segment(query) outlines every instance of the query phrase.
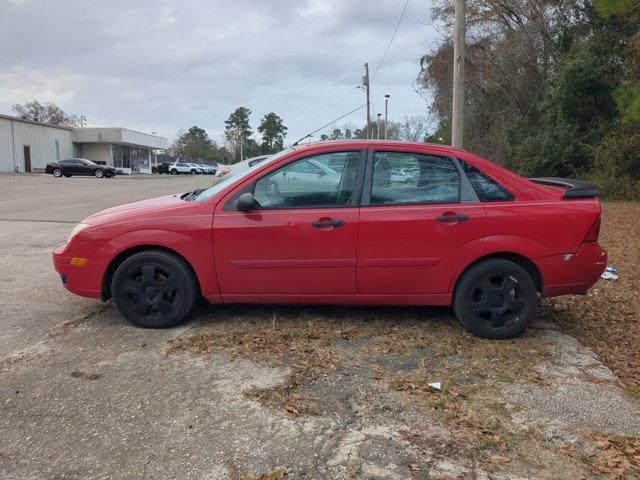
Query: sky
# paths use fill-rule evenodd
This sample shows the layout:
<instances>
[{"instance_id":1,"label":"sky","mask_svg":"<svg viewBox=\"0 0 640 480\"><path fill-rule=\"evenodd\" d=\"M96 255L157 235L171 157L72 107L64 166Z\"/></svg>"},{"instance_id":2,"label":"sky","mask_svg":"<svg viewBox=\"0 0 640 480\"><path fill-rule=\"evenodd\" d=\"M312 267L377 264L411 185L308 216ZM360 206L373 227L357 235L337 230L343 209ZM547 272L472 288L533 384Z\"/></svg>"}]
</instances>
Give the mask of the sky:
<instances>
[{"instance_id":1,"label":"sky","mask_svg":"<svg viewBox=\"0 0 640 480\"><path fill-rule=\"evenodd\" d=\"M369 62L373 76L390 40L406 0L71 0L0 0L0 113L12 115L11 105L33 99L52 101L71 114L87 116L89 126L117 126L155 133L172 140L177 132L198 124L214 138L222 138L225 120L238 105L251 109L251 125L255 131L262 117L271 111L281 116L289 129L286 143L290 143L365 102L360 86L365 62ZM428 111L425 96L416 92L415 78L419 72L419 58L431 48L438 34L430 25L429 0L411 0L385 62L372 83L373 116L384 109L383 94L390 94L389 119L398 119L406 115L424 115ZM338 123L365 124L364 108Z\"/></svg>"}]
</instances>

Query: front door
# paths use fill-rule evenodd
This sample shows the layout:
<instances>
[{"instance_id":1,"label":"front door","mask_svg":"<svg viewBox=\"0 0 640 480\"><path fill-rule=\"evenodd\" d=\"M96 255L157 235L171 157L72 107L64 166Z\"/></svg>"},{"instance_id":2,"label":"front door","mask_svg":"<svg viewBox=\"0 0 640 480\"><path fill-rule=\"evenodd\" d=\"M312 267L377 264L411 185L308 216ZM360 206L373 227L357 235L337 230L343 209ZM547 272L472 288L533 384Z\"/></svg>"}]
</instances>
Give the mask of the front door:
<instances>
[{"instance_id":1,"label":"front door","mask_svg":"<svg viewBox=\"0 0 640 480\"><path fill-rule=\"evenodd\" d=\"M214 258L220 290L225 301L245 300L265 294L286 296L305 294L322 302L322 295L356 294L356 246L358 227L358 189L363 173L363 153L358 151L316 155L296 160L282 167L272 170L248 187L260 206L251 212L243 212L232 206L235 193L230 194L231 199L218 205L214 218ZM330 159L337 157L341 160L341 168L337 170L327 166ZM306 172L310 161L319 171ZM291 174L304 169L304 175ZM240 190L248 188L241 185Z\"/></svg>"},{"instance_id":2,"label":"front door","mask_svg":"<svg viewBox=\"0 0 640 480\"><path fill-rule=\"evenodd\" d=\"M443 294L449 291L451 282L461 265L480 251L485 231L486 217L484 207L478 202L462 202L462 177L456 163L450 158L408 151L373 151L370 157L360 217L358 239L358 294Z\"/></svg>"},{"instance_id":3,"label":"front door","mask_svg":"<svg viewBox=\"0 0 640 480\"><path fill-rule=\"evenodd\" d=\"M24 164L25 172L31 172L31 161L30 146L25 145L24 147L23 145L24 160Z\"/></svg>"}]
</instances>

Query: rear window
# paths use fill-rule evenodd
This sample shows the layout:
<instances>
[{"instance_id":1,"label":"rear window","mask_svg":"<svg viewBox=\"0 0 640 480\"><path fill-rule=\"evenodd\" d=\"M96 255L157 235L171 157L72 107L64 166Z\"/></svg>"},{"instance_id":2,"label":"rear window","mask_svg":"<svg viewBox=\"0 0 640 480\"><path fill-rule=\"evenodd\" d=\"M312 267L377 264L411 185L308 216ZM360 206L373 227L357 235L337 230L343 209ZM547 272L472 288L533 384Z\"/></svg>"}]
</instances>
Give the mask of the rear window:
<instances>
[{"instance_id":1,"label":"rear window","mask_svg":"<svg viewBox=\"0 0 640 480\"><path fill-rule=\"evenodd\" d=\"M507 190L490 177L472 165L462 160L460 162L464 171L468 178L478 197L481 202L497 202L512 201L516 198Z\"/></svg>"}]
</instances>

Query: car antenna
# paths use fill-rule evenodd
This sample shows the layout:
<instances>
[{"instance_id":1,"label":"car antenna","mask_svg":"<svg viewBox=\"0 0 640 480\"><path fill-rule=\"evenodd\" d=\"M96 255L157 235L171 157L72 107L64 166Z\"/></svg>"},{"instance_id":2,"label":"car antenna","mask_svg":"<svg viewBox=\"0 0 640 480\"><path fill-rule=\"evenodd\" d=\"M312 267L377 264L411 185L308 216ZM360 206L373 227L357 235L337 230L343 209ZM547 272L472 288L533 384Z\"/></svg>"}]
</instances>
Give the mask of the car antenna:
<instances>
[{"instance_id":1,"label":"car antenna","mask_svg":"<svg viewBox=\"0 0 640 480\"><path fill-rule=\"evenodd\" d=\"M297 146L300 142L308 138L310 138L314 135L310 133L301 138L291 145L294 147Z\"/></svg>"},{"instance_id":2,"label":"car antenna","mask_svg":"<svg viewBox=\"0 0 640 480\"><path fill-rule=\"evenodd\" d=\"M292 148L296 146L302 141L313 136L316 133L330 125L343 118L366 106L368 104L366 103L346 113L326 124L301 138L292 144Z\"/></svg>"}]
</instances>

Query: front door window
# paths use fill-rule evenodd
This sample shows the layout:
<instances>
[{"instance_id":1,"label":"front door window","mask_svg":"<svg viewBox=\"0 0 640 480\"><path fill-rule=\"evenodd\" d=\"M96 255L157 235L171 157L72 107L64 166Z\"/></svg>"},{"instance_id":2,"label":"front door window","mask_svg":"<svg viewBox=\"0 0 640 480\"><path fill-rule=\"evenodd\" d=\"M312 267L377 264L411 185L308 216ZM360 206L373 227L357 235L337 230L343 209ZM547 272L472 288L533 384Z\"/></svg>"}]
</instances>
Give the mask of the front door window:
<instances>
[{"instance_id":1,"label":"front door window","mask_svg":"<svg viewBox=\"0 0 640 480\"><path fill-rule=\"evenodd\" d=\"M293 208L316 207L343 207L351 204L354 191L360 158L360 152L354 151L318 155L295 161L267 175L256 182L254 196L261 208Z\"/></svg>"}]
</instances>

